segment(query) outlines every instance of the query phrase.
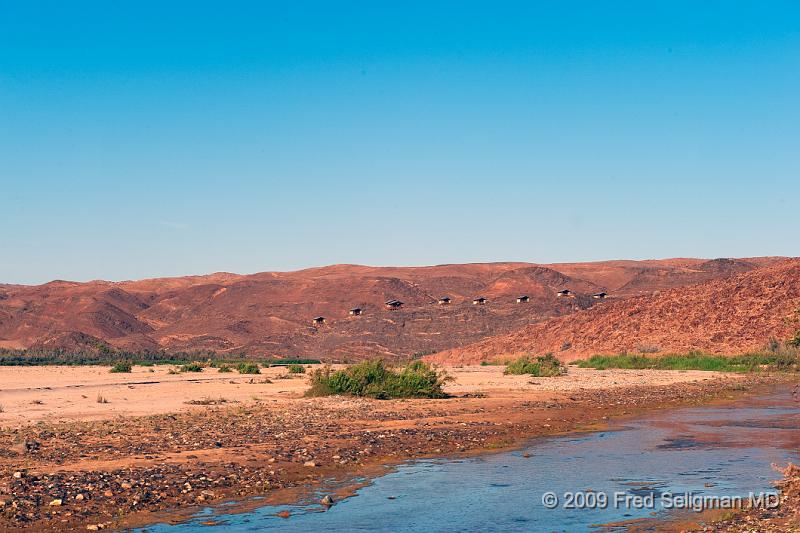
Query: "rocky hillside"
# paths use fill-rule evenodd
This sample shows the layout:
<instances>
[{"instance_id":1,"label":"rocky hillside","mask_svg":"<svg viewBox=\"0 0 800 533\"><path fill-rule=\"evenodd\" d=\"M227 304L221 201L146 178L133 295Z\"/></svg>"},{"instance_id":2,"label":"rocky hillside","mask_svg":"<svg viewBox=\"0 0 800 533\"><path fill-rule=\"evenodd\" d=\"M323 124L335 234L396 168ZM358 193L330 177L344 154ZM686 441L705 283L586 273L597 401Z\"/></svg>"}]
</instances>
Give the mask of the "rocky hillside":
<instances>
[{"instance_id":1,"label":"rocky hillside","mask_svg":"<svg viewBox=\"0 0 800 533\"><path fill-rule=\"evenodd\" d=\"M0 285L0 347L13 349L76 350L95 349L104 343L118 349L133 351L211 351L269 356L315 357L327 360L351 360L377 355L395 358L465 346L487 338L505 334L551 318L569 315L602 302L603 307L628 296L715 279L723 279L742 271L755 271L774 262L776 259L706 260L621 261L551 265L516 263L473 264L399 268L338 265L292 272L271 272L248 275L224 274L119 282L98 281L83 283L56 281L37 286ZM405 302L401 310L386 310L383 303L392 298ZM602 291L610 293L609 301L595 300L589 295ZM574 292L574 298L558 298L555 292L566 288ZM489 299L485 306L472 305L472 299L481 295ZM440 296L452 297L452 305L437 305ZM526 294L531 302L518 305L514 298ZM349 316L348 309L361 307L363 316ZM325 316L324 324L312 325L313 317Z\"/></svg>"},{"instance_id":2,"label":"rocky hillside","mask_svg":"<svg viewBox=\"0 0 800 533\"><path fill-rule=\"evenodd\" d=\"M758 269L747 269L743 262L721 262L699 269L704 272L723 271L731 274L710 281L671 289L650 295L605 302L592 308L524 327L512 333L489 338L466 347L441 352L430 357L434 361L452 363L474 363L487 360L504 359L517 354L553 352L566 361L587 355L659 350L663 352L682 352L693 350L727 354L762 349L771 338L788 339L800 328L800 260L792 259ZM637 276L633 279L638 283L647 276Z\"/></svg>"}]
</instances>

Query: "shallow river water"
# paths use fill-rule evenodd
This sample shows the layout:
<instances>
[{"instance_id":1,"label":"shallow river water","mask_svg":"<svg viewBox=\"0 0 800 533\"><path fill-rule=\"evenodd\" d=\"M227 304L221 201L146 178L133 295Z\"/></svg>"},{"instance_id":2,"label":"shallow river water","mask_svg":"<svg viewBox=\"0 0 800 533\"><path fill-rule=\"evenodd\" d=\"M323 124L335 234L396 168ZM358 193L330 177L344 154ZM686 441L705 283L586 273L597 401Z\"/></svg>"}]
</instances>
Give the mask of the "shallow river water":
<instances>
[{"instance_id":1,"label":"shallow river water","mask_svg":"<svg viewBox=\"0 0 800 533\"><path fill-rule=\"evenodd\" d=\"M696 498L710 496L747 496L751 493L774 492L770 482L780 477L771 465L796 461L800 434L800 407L787 391L741 401L733 405L678 409L653 413L625 422L614 430L534 440L520 450L465 459L422 460L402 464L357 490L355 496L341 500L326 511L319 503L319 492L293 505L267 505L245 513L226 513L225 507L206 510L187 522L178 525L158 524L137 531L166 533L279 530L284 531L401 531L424 532L486 531L608 531L602 524L669 514L672 507L685 507L679 499L689 492ZM543 496L552 491L558 500L553 509L544 506ZM567 508L569 493L578 493L571 502L578 508ZM276 513L286 510L292 514L288 519L277 517ZM217 526L201 525L210 520L218 522Z\"/></svg>"}]
</instances>

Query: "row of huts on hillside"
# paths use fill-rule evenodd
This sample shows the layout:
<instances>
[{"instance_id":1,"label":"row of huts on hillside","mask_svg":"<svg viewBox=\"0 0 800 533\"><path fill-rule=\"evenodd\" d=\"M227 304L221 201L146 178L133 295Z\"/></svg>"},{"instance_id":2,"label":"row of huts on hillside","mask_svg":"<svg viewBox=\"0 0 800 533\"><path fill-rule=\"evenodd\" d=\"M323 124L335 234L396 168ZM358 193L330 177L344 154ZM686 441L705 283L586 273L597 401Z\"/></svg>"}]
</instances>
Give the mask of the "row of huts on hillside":
<instances>
[{"instance_id":1,"label":"row of huts on hillside","mask_svg":"<svg viewBox=\"0 0 800 533\"><path fill-rule=\"evenodd\" d=\"M401 300L391 299L384 303L385 308L389 310L400 310L404 304ZM557 298L574 298L575 294L570 289L564 289L556 293ZM453 302L449 296L443 296L437 299L437 305L449 305ZM488 301L486 297L479 296L472 300L472 305L485 305ZM364 310L358 306L349 310L349 316L361 316ZM516 298L516 303L530 303L530 297L526 295L521 295ZM326 322L326 318L322 316L318 316L311 321L315 325L321 325ZM600 292L590 295L594 299L604 299L608 296L606 292Z\"/></svg>"}]
</instances>

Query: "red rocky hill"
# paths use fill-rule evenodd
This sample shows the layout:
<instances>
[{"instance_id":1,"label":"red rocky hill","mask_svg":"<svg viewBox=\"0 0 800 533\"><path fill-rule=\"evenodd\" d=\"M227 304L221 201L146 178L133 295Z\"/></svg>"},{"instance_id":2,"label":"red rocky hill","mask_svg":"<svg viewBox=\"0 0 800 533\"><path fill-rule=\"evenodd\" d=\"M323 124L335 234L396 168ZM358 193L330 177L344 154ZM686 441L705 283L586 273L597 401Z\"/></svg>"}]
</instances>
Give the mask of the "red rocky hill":
<instances>
[{"instance_id":1,"label":"red rocky hill","mask_svg":"<svg viewBox=\"0 0 800 533\"><path fill-rule=\"evenodd\" d=\"M521 354L553 352L566 361L593 354L609 354L656 348L663 352L682 352L694 350L726 354L762 349L771 338L788 339L800 328L800 260L792 259L758 269L749 268L746 261L715 261L694 268L702 273L725 272L731 274L700 283L674 288L649 295L604 302L591 308L527 326L511 333L489 338L466 347L444 351L431 356L431 360L450 363L474 363L487 360L502 359ZM644 282L649 276L637 275L620 289ZM684 277L690 274L681 273L671 277Z\"/></svg>"},{"instance_id":2,"label":"red rocky hill","mask_svg":"<svg viewBox=\"0 0 800 533\"><path fill-rule=\"evenodd\" d=\"M678 259L655 261L618 261L549 265L510 263L447 265L427 267L372 267L353 265L338 265L292 272L269 272L250 275L223 274L117 282L96 281L84 283L56 281L37 286L0 285L0 347L16 349L95 349L101 343L129 351L211 351L269 356L316 357L325 360L349 360L378 355L395 358L461 347L555 317L569 315L599 303L589 295L603 290L612 296L602 306L616 305L611 301L676 286L725 279L740 272L757 272L777 258L733 260ZM382 302L396 298L406 303L400 311L385 310ZM575 292L575 298L556 298L556 291L567 288ZM475 307L470 301L479 295L488 298L488 304ZM447 294L454 302L448 306L437 305L436 299ZM355 306L363 309L363 317L350 317L347 311ZM529 304L516 304L515 298L524 293L532 298ZM310 322L315 316L325 316L326 324L316 327Z\"/></svg>"}]
</instances>

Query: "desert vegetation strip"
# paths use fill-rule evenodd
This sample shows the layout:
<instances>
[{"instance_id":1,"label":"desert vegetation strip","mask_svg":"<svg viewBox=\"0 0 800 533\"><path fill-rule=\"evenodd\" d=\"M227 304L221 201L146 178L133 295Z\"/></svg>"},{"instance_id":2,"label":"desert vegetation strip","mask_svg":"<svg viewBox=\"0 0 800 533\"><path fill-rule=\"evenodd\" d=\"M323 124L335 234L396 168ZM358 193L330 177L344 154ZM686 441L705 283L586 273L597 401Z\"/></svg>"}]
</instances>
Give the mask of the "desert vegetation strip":
<instances>
[{"instance_id":1,"label":"desert vegetation strip","mask_svg":"<svg viewBox=\"0 0 800 533\"><path fill-rule=\"evenodd\" d=\"M165 365L180 365L203 360L212 366L223 364L236 365L241 362L248 361L267 366L285 366L295 364L307 365L321 363L319 359L297 358L260 358L250 357L246 354L219 354L213 351L168 353L162 352L131 352L108 349L95 351L35 350L16 350L0 348L0 366L100 366L113 365L121 361L138 366Z\"/></svg>"},{"instance_id":2,"label":"desert vegetation strip","mask_svg":"<svg viewBox=\"0 0 800 533\"><path fill-rule=\"evenodd\" d=\"M699 352L690 352L686 354L645 355L637 354L596 355L586 360L577 361L573 363L582 368L609 369L645 369L668 370L692 370L734 372L780 371L785 372L800 372L800 351L793 353L758 353L730 356L706 354Z\"/></svg>"}]
</instances>

